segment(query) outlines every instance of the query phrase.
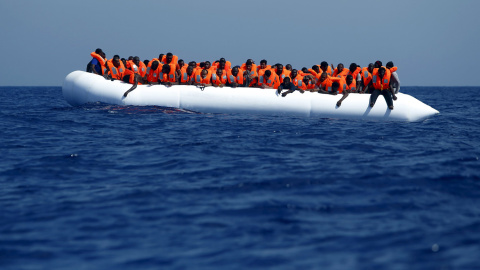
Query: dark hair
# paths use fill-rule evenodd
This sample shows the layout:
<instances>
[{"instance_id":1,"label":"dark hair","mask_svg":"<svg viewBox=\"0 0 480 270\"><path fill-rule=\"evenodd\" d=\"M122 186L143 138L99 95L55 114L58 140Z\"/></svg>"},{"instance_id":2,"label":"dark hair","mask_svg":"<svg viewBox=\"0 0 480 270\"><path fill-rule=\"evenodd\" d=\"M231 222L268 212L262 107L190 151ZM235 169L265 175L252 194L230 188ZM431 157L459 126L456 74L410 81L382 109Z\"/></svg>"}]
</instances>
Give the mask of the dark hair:
<instances>
[{"instance_id":1,"label":"dark hair","mask_svg":"<svg viewBox=\"0 0 480 270\"><path fill-rule=\"evenodd\" d=\"M168 54L167 52L167 57L172 56L174 55L170 52Z\"/></svg>"},{"instance_id":2,"label":"dark hair","mask_svg":"<svg viewBox=\"0 0 480 270\"><path fill-rule=\"evenodd\" d=\"M346 79L349 79L353 80L353 76L352 75L348 75L347 74Z\"/></svg>"},{"instance_id":3,"label":"dark hair","mask_svg":"<svg viewBox=\"0 0 480 270\"><path fill-rule=\"evenodd\" d=\"M264 63L267 64L267 60L264 59L260 61L260 64Z\"/></svg>"},{"instance_id":4,"label":"dark hair","mask_svg":"<svg viewBox=\"0 0 480 270\"><path fill-rule=\"evenodd\" d=\"M119 55L114 55L113 59L120 59ZM123 57L122 59L124 60Z\"/></svg>"},{"instance_id":5,"label":"dark hair","mask_svg":"<svg viewBox=\"0 0 480 270\"><path fill-rule=\"evenodd\" d=\"M322 67L328 66L328 63L326 61L322 61L320 65Z\"/></svg>"},{"instance_id":6,"label":"dark hair","mask_svg":"<svg viewBox=\"0 0 480 270\"><path fill-rule=\"evenodd\" d=\"M276 63L277 69L279 67L283 67L283 65L279 63L277 65Z\"/></svg>"},{"instance_id":7,"label":"dark hair","mask_svg":"<svg viewBox=\"0 0 480 270\"><path fill-rule=\"evenodd\" d=\"M339 82L336 81L332 83L332 88L339 88L340 86Z\"/></svg>"},{"instance_id":8,"label":"dark hair","mask_svg":"<svg viewBox=\"0 0 480 270\"><path fill-rule=\"evenodd\" d=\"M212 64L210 63L212 62L208 61L203 62L206 64L207 63Z\"/></svg>"},{"instance_id":9,"label":"dark hair","mask_svg":"<svg viewBox=\"0 0 480 270\"><path fill-rule=\"evenodd\" d=\"M249 60L246 61L246 65L252 65L253 63L253 61L249 59Z\"/></svg>"},{"instance_id":10,"label":"dark hair","mask_svg":"<svg viewBox=\"0 0 480 270\"><path fill-rule=\"evenodd\" d=\"M268 77L271 76L271 71L270 70L266 70L264 74Z\"/></svg>"},{"instance_id":11,"label":"dark hair","mask_svg":"<svg viewBox=\"0 0 480 270\"><path fill-rule=\"evenodd\" d=\"M386 65L387 68L391 68L395 66L394 65L392 61L389 61Z\"/></svg>"},{"instance_id":12,"label":"dark hair","mask_svg":"<svg viewBox=\"0 0 480 270\"><path fill-rule=\"evenodd\" d=\"M374 63L377 64L379 66L383 66L383 63L379 60L378 60Z\"/></svg>"},{"instance_id":13,"label":"dark hair","mask_svg":"<svg viewBox=\"0 0 480 270\"><path fill-rule=\"evenodd\" d=\"M120 58L120 56L118 55L114 55L114 59L115 57Z\"/></svg>"},{"instance_id":14,"label":"dark hair","mask_svg":"<svg viewBox=\"0 0 480 270\"><path fill-rule=\"evenodd\" d=\"M222 62L225 63L226 63L226 62L225 58L220 58L219 62L222 63Z\"/></svg>"},{"instance_id":15,"label":"dark hair","mask_svg":"<svg viewBox=\"0 0 480 270\"><path fill-rule=\"evenodd\" d=\"M102 49L98 48L95 50L95 53L99 54L103 52Z\"/></svg>"},{"instance_id":16,"label":"dark hair","mask_svg":"<svg viewBox=\"0 0 480 270\"><path fill-rule=\"evenodd\" d=\"M163 72L164 68L166 73L170 73L171 70L170 65L163 65L162 68L162 72Z\"/></svg>"},{"instance_id":17,"label":"dark hair","mask_svg":"<svg viewBox=\"0 0 480 270\"><path fill-rule=\"evenodd\" d=\"M165 54L159 54L159 60L161 61L164 55Z\"/></svg>"}]
</instances>

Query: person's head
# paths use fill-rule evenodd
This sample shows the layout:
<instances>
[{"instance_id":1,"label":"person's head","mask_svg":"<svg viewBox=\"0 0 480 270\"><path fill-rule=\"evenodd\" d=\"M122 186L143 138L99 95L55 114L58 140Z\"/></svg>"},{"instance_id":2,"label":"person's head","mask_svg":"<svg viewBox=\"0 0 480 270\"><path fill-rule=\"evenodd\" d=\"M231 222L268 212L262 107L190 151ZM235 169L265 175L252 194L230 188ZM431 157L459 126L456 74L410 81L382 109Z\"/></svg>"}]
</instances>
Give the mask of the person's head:
<instances>
[{"instance_id":1,"label":"person's head","mask_svg":"<svg viewBox=\"0 0 480 270\"><path fill-rule=\"evenodd\" d=\"M152 71L153 70L157 70L157 69L159 66L159 62L157 61L153 61L152 65L151 66Z\"/></svg>"},{"instance_id":2,"label":"person's head","mask_svg":"<svg viewBox=\"0 0 480 270\"><path fill-rule=\"evenodd\" d=\"M271 75L271 71L270 70L266 70L264 74L265 79L266 78L269 78Z\"/></svg>"},{"instance_id":3,"label":"person's head","mask_svg":"<svg viewBox=\"0 0 480 270\"><path fill-rule=\"evenodd\" d=\"M239 72L239 68L236 66L232 68L231 73L233 76L237 76Z\"/></svg>"},{"instance_id":4,"label":"person's head","mask_svg":"<svg viewBox=\"0 0 480 270\"><path fill-rule=\"evenodd\" d=\"M133 56L129 56L128 59L130 61L132 61L134 57Z\"/></svg>"},{"instance_id":5,"label":"person's head","mask_svg":"<svg viewBox=\"0 0 480 270\"><path fill-rule=\"evenodd\" d=\"M120 57L117 55L116 54L113 58L112 62L114 66L118 68L120 65Z\"/></svg>"},{"instance_id":6,"label":"person's head","mask_svg":"<svg viewBox=\"0 0 480 270\"><path fill-rule=\"evenodd\" d=\"M374 68L375 67L373 63L369 63L368 66L368 70L371 74L373 72Z\"/></svg>"},{"instance_id":7,"label":"person's head","mask_svg":"<svg viewBox=\"0 0 480 270\"><path fill-rule=\"evenodd\" d=\"M217 68L224 69L225 69L226 65L226 62L223 62L220 60Z\"/></svg>"},{"instance_id":8,"label":"person's head","mask_svg":"<svg viewBox=\"0 0 480 270\"><path fill-rule=\"evenodd\" d=\"M300 70L305 73L309 73L308 69L305 67L304 67Z\"/></svg>"},{"instance_id":9,"label":"person's head","mask_svg":"<svg viewBox=\"0 0 480 270\"><path fill-rule=\"evenodd\" d=\"M296 69L292 69L291 72L291 77L294 78L297 76L298 72Z\"/></svg>"},{"instance_id":10,"label":"person's head","mask_svg":"<svg viewBox=\"0 0 480 270\"><path fill-rule=\"evenodd\" d=\"M355 72L358 66L356 63L351 63L349 67L349 71L353 73L354 72Z\"/></svg>"},{"instance_id":11,"label":"person's head","mask_svg":"<svg viewBox=\"0 0 480 270\"><path fill-rule=\"evenodd\" d=\"M285 77L283 80L284 83L289 84L291 80L290 81L290 77Z\"/></svg>"},{"instance_id":12,"label":"person's head","mask_svg":"<svg viewBox=\"0 0 480 270\"><path fill-rule=\"evenodd\" d=\"M261 69L265 69L267 66L267 60L264 59L260 61L260 67Z\"/></svg>"},{"instance_id":13,"label":"person's head","mask_svg":"<svg viewBox=\"0 0 480 270\"><path fill-rule=\"evenodd\" d=\"M318 65L313 65L312 67L312 71L313 70L318 73L320 72L320 69Z\"/></svg>"},{"instance_id":14,"label":"person's head","mask_svg":"<svg viewBox=\"0 0 480 270\"><path fill-rule=\"evenodd\" d=\"M339 82L336 81L332 83L332 92L337 92L340 87L340 86Z\"/></svg>"},{"instance_id":15,"label":"person's head","mask_svg":"<svg viewBox=\"0 0 480 270\"><path fill-rule=\"evenodd\" d=\"M302 78L302 81L306 84L308 84L309 80L310 79L306 76Z\"/></svg>"},{"instance_id":16,"label":"person's head","mask_svg":"<svg viewBox=\"0 0 480 270\"><path fill-rule=\"evenodd\" d=\"M202 78L206 78L208 74L208 71L204 69L203 71L202 69L201 76Z\"/></svg>"},{"instance_id":17,"label":"person's head","mask_svg":"<svg viewBox=\"0 0 480 270\"><path fill-rule=\"evenodd\" d=\"M95 53L100 55L103 51L101 50L103 49L97 48L95 51Z\"/></svg>"},{"instance_id":18,"label":"person's head","mask_svg":"<svg viewBox=\"0 0 480 270\"><path fill-rule=\"evenodd\" d=\"M165 64L165 65L162 66L162 73L166 73L166 74L170 73L171 70L170 65Z\"/></svg>"},{"instance_id":19,"label":"person's head","mask_svg":"<svg viewBox=\"0 0 480 270\"><path fill-rule=\"evenodd\" d=\"M390 69L394 67L394 65L392 61L389 61L386 65L387 68Z\"/></svg>"},{"instance_id":20,"label":"person's head","mask_svg":"<svg viewBox=\"0 0 480 270\"><path fill-rule=\"evenodd\" d=\"M210 69L211 65L211 62L210 61L206 61L204 67L206 69Z\"/></svg>"},{"instance_id":21,"label":"person's head","mask_svg":"<svg viewBox=\"0 0 480 270\"><path fill-rule=\"evenodd\" d=\"M282 64L277 64L276 67L276 73L278 74L282 74L284 68Z\"/></svg>"},{"instance_id":22,"label":"person's head","mask_svg":"<svg viewBox=\"0 0 480 270\"><path fill-rule=\"evenodd\" d=\"M323 72L326 72L328 68L328 63L326 61L322 61L324 62L321 62L320 66L320 70L321 68Z\"/></svg>"},{"instance_id":23,"label":"person's head","mask_svg":"<svg viewBox=\"0 0 480 270\"><path fill-rule=\"evenodd\" d=\"M158 57L159 61L162 61L164 54L159 54L159 59Z\"/></svg>"},{"instance_id":24,"label":"person's head","mask_svg":"<svg viewBox=\"0 0 480 270\"><path fill-rule=\"evenodd\" d=\"M322 82L326 80L327 78L327 73L325 72L323 72L320 77L320 81Z\"/></svg>"},{"instance_id":25,"label":"person's head","mask_svg":"<svg viewBox=\"0 0 480 270\"><path fill-rule=\"evenodd\" d=\"M347 85L350 85L353 81L353 76L351 75L347 75L346 79Z\"/></svg>"},{"instance_id":26,"label":"person's head","mask_svg":"<svg viewBox=\"0 0 480 270\"><path fill-rule=\"evenodd\" d=\"M292 65L291 64L287 64L285 67L286 70L292 71Z\"/></svg>"},{"instance_id":27,"label":"person's head","mask_svg":"<svg viewBox=\"0 0 480 270\"><path fill-rule=\"evenodd\" d=\"M173 54L169 52L168 54L167 52L166 59L166 63L168 64L172 62L173 58Z\"/></svg>"},{"instance_id":28,"label":"person's head","mask_svg":"<svg viewBox=\"0 0 480 270\"><path fill-rule=\"evenodd\" d=\"M218 76L222 76L223 74L223 69L218 69L217 68L216 73Z\"/></svg>"},{"instance_id":29,"label":"person's head","mask_svg":"<svg viewBox=\"0 0 480 270\"><path fill-rule=\"evenodd\" d=\"M183 59L179 59L178 61L178 65L181 67L185 66L184 65L184 60Z\"/></svg>"},{"instance_id":30,"label":"person's head","mask_svg":"<svg viewBox=\"0 0 480 270\"><path fill-rule=\"evenodd\" d=\"M377 68L379 68L384 65L383 64L381 61L377 60L374 65L376 69Z\"/></svg>"},{"instance_id":31,"label":"person's head","mask_svg":"<svg viewBox=\"0 0 480 270\"><path fill-rule=\"evenodd\" d=\"M344 65L341 63L340 62L337 66L337 69L338 73L342 72L344 68Z\"/></svg>"},{"instance_id":32,"label":"person's head","mask_svg":"<svg viewBox=\"0 0 480 270\"><path fill-rule=\"evenodd\" d=\"M220 57L219 63L226 63L226 59L222 57L221 59Z\"/></svg>"},{"instance_id":33,"label":"person's head","mask_svg":"<svg viewBox=\"0 0 480 270\"><path fill-rule=\"evenodd\" d=\"M145 65L146 67L148 65L150 61L148 60L144 60L143 62Z\"/></svg>"},{"instance_id":34,"label":"person's head","mask_svg":"<svg viewBox=\"0 0 480 270\"><path fill-rule=\"evenodd\" d=\"M133 59L134 64L138 66L140 65L140 58L137 56L136 55Z\"/></svg>"},{"instance_id":35,"label":"person's head","mask_svg":"<svg viewBox=\"0 0 480 270\"><path fill-rule=\"evenodd\" d=\"M127 65L127 60L124 58L121 59L121 60L125 68Z\"/></svg>"},{"instance_id":36,"label":"person's head","mask_svg":"<svg viewBox=\"0 0 480 270\"><path fill-rule=\"evenodd\" d=\"M199 66L200 68L204 69L205 65L205 62L201 62Z\"/></svg>"},{"instance_id":37,"label":"person's head","mask_svg":"<svg viewBox=\"0 0 480 270\"><path fill-rule=\"evenodd\" d=\"M378 71L379 77L382 78L383 78L386 72L386 71L384 67L380 67Z\"/></svg>"},{"instance_id":38,"label":"person's head","mask_svg":"<svg viewBox=\"0 0 480 270\"><path fill-rule=\"evenodd\" d=\"M195 61L191 61L190 63L189 61L189 66L192 66L194 69L196 66L196 62Z\"/></svg>"},{"instance_id":39,"label":"person's head","mask_svg":"<svg viewBox=\"0 0 480 270\"><path fill-rule=\"evenodd\" d=\"M194 67L190 65L188 66L186 71L189 76L191 76L193 74L194 68Z\"/></svg>"}]
</instances>

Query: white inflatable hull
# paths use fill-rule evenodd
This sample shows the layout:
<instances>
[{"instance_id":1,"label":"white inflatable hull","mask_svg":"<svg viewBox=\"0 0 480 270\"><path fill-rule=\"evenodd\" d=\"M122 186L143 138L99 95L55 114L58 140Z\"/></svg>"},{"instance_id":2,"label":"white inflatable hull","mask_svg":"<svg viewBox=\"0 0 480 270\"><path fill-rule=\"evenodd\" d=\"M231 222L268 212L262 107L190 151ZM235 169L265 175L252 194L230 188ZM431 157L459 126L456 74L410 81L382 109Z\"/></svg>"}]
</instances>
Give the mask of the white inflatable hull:
<instances>
[{"instance_id":1,"label":"white inflatable hull","mask_svg":"<svg viewBox=\"0 0 480 270\"><path fill-rule=\"evenodd\" d=\"M91 102L102 102L110 104L143 106L150 105L179 108L202 113L235 113L274 114L329 118L366 119L393 121L421 121L440 112L409 95L400 93L397 95L398 99L394 102L395 110L388 110L384 97L380 95L373 109L368 106L370 94L350 94L342 103L341 108L335 105L342 95L329 95L307 92L302 94L297 91L283 98L273 89L216 87L207 87L202 90L195 86L176 85L171 87L160 85L140 85L125 98L122 94L130 88L131 84L107 80L100 76L82 71L75 71L66 76L62 89L64 97L69 104L76 106Z\"/></svg>"}]
</instances>

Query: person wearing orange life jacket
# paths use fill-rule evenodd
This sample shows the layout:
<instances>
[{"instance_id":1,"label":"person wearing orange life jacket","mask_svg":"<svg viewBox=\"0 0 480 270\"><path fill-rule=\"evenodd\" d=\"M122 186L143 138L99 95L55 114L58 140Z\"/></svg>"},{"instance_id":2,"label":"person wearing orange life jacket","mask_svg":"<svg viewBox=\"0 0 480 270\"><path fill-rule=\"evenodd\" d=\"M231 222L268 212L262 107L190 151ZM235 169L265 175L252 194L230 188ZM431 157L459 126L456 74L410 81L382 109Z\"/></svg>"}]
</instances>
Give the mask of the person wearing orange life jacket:
<instances>
[{"instance_id":1,"label":"person wearing orange life jacket","mask_svg":"<svg viewBox=\"0 0 480 270\"><path fill-rule=\"evenodd\" d=\"M184 85L192 85L194 82L195 77L194 68L192 65L189 65L186 69L181 71L179 78L179 84Z\"/></svg>"},{"instance_id":2,"label":"person wearing orange life jacket","mask_svg":"<svg viewBox=\"0 0 480 270\"><path fill-rule=\"evenodd\" d=\"M247 63L250 63L251 67L252 66L250 71L253 70L254 70L256 74L257 70L257 66L254 62L253 59L247 59L247 61L241 65L239 69L242 71L245 71L247 68Z\"/></svg>"},{"instance_id":3,"label":"person wearing orange life jacket","mask_svg":"<svg viewBox=\"0 0 480 270\"><path fill-rule=\"evenodd\" d=\"M372 79L372 74L374 70L374 64L369 62L368 67L366 67L362 68L361 75L362 81L361 79L361 84L357 86L359 93L371 93L371 91L369 91L369 87L372 91L373 88L371 87Z\"/></svg>"},{"instance_id":4,"label":"person wearing orange life jacket","mask_svg":"<svg viewBox=\"0 0 480 270\"><path fill-rule=\"evenodd\" d=\"M263 89L276 89L279 87L280 83L280 81L278 77L275 73L270 70L266 70L263 75L259 76L258 81L258 86Z\"/></svg>"},{"instance_id":5,"label":"person wearing orange life jacket","mask_svg":"<svg viewBox=\"0 0 480 270\"><path fill-rule=\"evenodd\" d=\"M344 68L344 65L341 63L340 62L334 70L332 77L336 77L340 78L341 77L345 78L348 74L349 70Z\"/></svg>"},{"instance_id":6,"label":"person wearing orange life jacket","mask_svg":"<svg viewBox=\"0 0 480 270\"><path fill-rule=\"evenodd\" d=\"M391 86L390 86L397 95L400 89L400 81L397 72L397 67L395 67L392 61L390 61L386 64L386 68L391 72L391 83L390 81Z\"/></svg>"},{"instance_id":7,"label":"person wearing orange life jacket","mask_svg":"<svg viewBox=\"0 0 480 270\"><path fill-rule=\"evenodd\" d=\"M126 70L123 63L120 61L120 57L117 55L115 55L112 59L107 62L108 66L108 76L113 80L122 80L125 70Z\"/></svg>"},{"instance_id":8,"label":"person wearing orange life jacket","mask_svg":"<svg viewBox=\"0 0 480 270\"><path fill-rule=\"evenodd\" d=\"M178 56L174 55L170 52L168 53L162 57L162 61L160 61L164 64L175 64L175 69L178 62Z\"/></svg>"},{"instance_id":9,"label":"person wearing orange life jacket","mask_svg":"<svg viewBox=\"0 0 480 270\"><path fill-rule=\"evenodd\" d=\"M242 87L245 86L246 82L244 79L244 75L242 70L240 70L238 66L234 66L230 72L227 72L227 83L226 85L234 88L238 87Z\"/></svg>"},{"instance_id":10,"label":"person wearing orange life jacket","mask_svg":"<svg viewBox=\"0 0 480 270\"><path fill-rule=\"evenodd\" d=\"M196 74L195 76L195 80L194 84L201 87L211 86L211 74L208 70L204 69L200 71L202 72Z\"/></svg>"},{"instance_id":11,"label":"person wearing orange life jacket","mask_svg":"<svg viewBox=\"0 0 480 270\"><path fill-rule=\"evenodd\" d=\"M332 87L331 87L334 80L339 80L340 78L328 76L326 72L323 72L317 82L316 85L319 89L319 91L317 92L324 94L331 94L336 95L337 93L337 91L332 91Z\"/></svg>"},{"instance_id":12,"label":"person wearing orange life jacket","mask_svg":"<svg viewBox=\"0 0 480 270\"><path fill-rule=\"evenodd\" d=\"M302 80L303 76L300 75L296 69L293 69L291 72L291 73L289 77L291 78L291 82L296 86L298 86L298 82Z\"/></svg>"},{"instance_id":13,"label":"person wearing orange life jacket","mask_svg":"<svg viewBox=\"0 0 480 270\"><path fill-rule=\"evenodd\" d=\"M274 71L279 78L281 84L282 83L283 83L284 78L290 76L290 71L286 70L282 64L276 64Z\"/></svg>"},{"instance_id":14,"label":"person wearing orange life jacket","mask_svg":"<svg viewBox=\"0 0 480 270\"><path fill-rule=\"evenodd\" d=\"M261 71L263 75L263 71L271 69L271 66L269 65L267 65L267 60L264 59L260 61L260 64L261 65L257 66L257 72L259 75Z\"/></svg>"},{"instance_id":15,"label":"person wearing orange life jacket","mask_svg":"<svg viewBox=\"0 0 480 270\"><path fill-rule=\"evenodd\" d=\"M147 68L147 72L146 77L147 82L151 85L152 84L158 84L159 82L158 77L159 79L159 74L162 69L163 65L161 65L159 61L154 61L151 66Z\"/></svg>"},{"instance_id":16,"label":"person wearing orange life jacket","mask_svg":"<svg viewBox=\"0 0 480 270\"><path fill-rule=\"evenodd\" d=\"M359 86L362 79L361 78L361 72L362 68L355 63L351 63L349 67L349 70L347 75L352 75L352 76L356 82Z\"/></svg>"},{"instance_id":17,"label":"person wearing orange life jacket","mask_svg":"<svg viewBox=\"0 0 480 270\"><path fill-rule=\"evenodd\" d=\"M291 64L287 64L286 66L285 64L285 69L291 72L292 70L293 69Z\"/></svg>"},{"instance_id":18,"label":"person wearing orange life jacket","mask_svg":"<svg viewBox=\"0 0 480 270\"><path fill-rule=\"evenodd\" d=\"M218 62L215 66L216 68L220 68L224 70L231 70L231 63L230 61L226 61L226 59L224 58L220 58Z\"/></svg>"},{"instance_id":19,"label":"person wearing orange life jacket","mask_svg":"<svg viewBox=\"0 0 480 270\"><path fill-rule=\"evenodd\" d=\"M159 74L158 79L160 83L167 86L171 86L177 84L178 79L177 78L177 74L175 68L175 64L164 64L162 67L162 69Z\"/></svg>"},{"instance_id":20,"label":"person wearing orange life jacket","mask_svg":"<svg viewBox=\"0 0 480 270\"><path fill-rule=\"evenodd\" d=\"M99 48L94 51L90 55L94 58L88 63L86 71L92 73L99 75L105 75L106 71L106 60L104 52Z\"/></svg>"},{"instance_id":21,"label":"person wearing orange life jacket","mask_svg":"<svg viewBox=\"0 0 480 270\"><path fill-rule=\"evenodd\" d=\"M147 68L146 65L142 62L141 62L139 57L137 56L135 56L132 61L131 67L132 71L138 74L142 77L146 77L145 76L147 72Z\"/></svg>"},{"instance_id":22,"label":"person wearing orange life jacket","mask_svg":"<svg viewBox=\"0 0 480 270\"><path fill-rule=\"evenodd\" d=\"M326 72L328 74L326 75L332 76L333 72L333 69L328 64L326 61L322 61L319 67L320 69L320 73L319 75L322 75L320 74Z\"/></svg>"},{"instance_id":23,"label":"person wearing orange life jacket","mask_svg":"<svg viewBox=\"0 0 480 270\"><path fill-rule=\"evenodd\" d=\"M185 69L189 66L186 64L185 64L183 59L179 59L177 63L177 68L175 69L180 70Z\"/></svg>"},{"instance_id":24,"label":"person wearing orange life jacket","mask_svg":"<svg viewBox=\"0 0 480 270\"><path fill-rule=\"evenodd\" d=\"M317 87L315 83L315 79L313 75L307 75L303 77L302 76L302 80L298 82L297 88L306 91L313 92L317 92Z\"/></svg>"},{"instance_id":25,"label":"person wearing orange life jacket","mask_svg":"<svg viewBox=\"0 0 480 270\"><path fill-rule=\"evenodd\" d=\"M243 73L243 77L246 83L246 86L249 87L255 87L258 83L258 78L259 76L256 70L254 65L253 60L249 59L245 64L245 69L241 71Z\"/></svg>"},{"instance_id":26,"label":"person wearing orange life jacket","mask_svg":"<svg viewBox=\"0 0 480 270\"><path fill-rule=\"evenodd\" d=\"M394 108L392 98L393 96L393 100L397 100L394 91L390 87L390 80L391 74L386 72L386 68L380 67L377 72L373 75L372 84L374 89L370 97L370 107L373 107L379 95L383 95L386 101L388 107L391 111Z\"/></svg>"},{"instance_id":27,"label":"person wearing orange life jacket","mask_svg":"<svg viewBox=\"0 0 480 270\"><path fill-rule=\"evenodd\" d=\"M222 88L227 82L227 72L221 69L218 69L214 72L216 73L212 73L211 82L214 87L220 87Z\"/></svg>"},{"instance_id":28,"label":"person wearing orange life jacket","mask_svg":"<svg viewBox=\"0 0 480 270\"><path fill-rule=\"evenodd\" d=\"M343 101L344 100L348 97L349 93L354 93L357 91L356 88L356 81L354 80L352 75L347 75L345 81L343 82L338 81L339 85L339 89L341 87L340 83L345 83L344 87L343 96L337 103L337 106L340 107ZM333 87L333 82L332 84L332 89Z\"/></svg>"}]
</instances>

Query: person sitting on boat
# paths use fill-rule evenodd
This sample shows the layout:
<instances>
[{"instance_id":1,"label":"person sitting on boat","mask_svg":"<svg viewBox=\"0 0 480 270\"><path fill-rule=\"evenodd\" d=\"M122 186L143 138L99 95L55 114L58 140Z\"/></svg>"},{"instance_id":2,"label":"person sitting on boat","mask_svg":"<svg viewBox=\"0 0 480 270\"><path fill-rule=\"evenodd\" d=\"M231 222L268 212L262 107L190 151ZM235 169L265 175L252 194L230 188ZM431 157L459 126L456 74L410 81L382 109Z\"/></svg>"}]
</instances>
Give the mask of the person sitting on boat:
<instances>
[{"instance_id":1,"label":"person sitting on boat","mask_svg":"<svg viewBox=\"0 0 480 270\"><path fill-rule=\"evenodd\" d=\"M211 82L214 87L221 87L221 88L226 84L227 80L227 74L225 70L218 68L215 72L214 74L212 71L212 75Z\"/></svg>"},{"instance_id":2,"label":"person sitting on boat","mask_svg":"<svg viewBox=\"0 0 480 270\"><path fill-rule=\"evenodd\" d=\"M286 66L285 64L285 69L291 72L292 70L293 69L291 64L287 64Z\"/></svg>"},{"instance_id":3,"label":"person sitting on boat","mask_svg":"<svg viewBox=\"0 0 480 270\"><path fill-rule=\"evenodd\" d=\"M254 87L258 82L258 74L255 67L256 67L254 63L253 64L253 60L250 59L246 61L245 65L245 69L242 69L243 77L246 83L246 86L250 87Z\"/></svg>"},{"instance_id":4,"label":"person sitting on boat","mask_svg":"<svg viewBox=\"0 0 480 270\"><path fill-rule=\"evenodd\" d=\"M284 97L289 94L294 92L294 91L298 89L301 93L304 93L305 91L299 88L294 84L292 83L290 77L285 77L283 83L281 83L277 90L278 94L281 94L283 98ZM289 90L283 93L281 91L285 89ZM314 83L313 86L315 85Z\"/></svg>"},{"instance_id":5,"label":"person sitting on boat","mask_svg":"<svg viewBox=\"0 0 480 270\"><path fill-rule=\"evenodd\" d=\"M336 77L340 78L341 77L345 78L347 75L349 71L350 70L345 69L343 64L341 63L340 62L334 70L332 77Z\"/></svg>"},{"instance_id":6,"label":"person sitting on boat","mask_svg":"<svg viewBox=\"0 0 480 270\"><path fill-rule=\"evenodd\" d=\"M386 68L391 72L391 83L390 81L391 86L390 86L394 91L396 95L399 92L400 88L400 81L397 72L397 67L395 67L392 61L391 61L386 64Z\"/></svg>"},{"instance_id":7,"label":"person sitting on boat","mask_svg":"<svg viewBox=\"0 0 480 270\"><path fill-rule=\"evenodd\" d=\"M371 87L372 79L372 74L374 70L374 65L373 63L369 63L367 67L362 68L361 75L361 79L362 77L361 83L358 87L359 93L371 93L371 91L374 89ZM370 87L370 91L369 90Z\"/></svg>"},{"instance_id":8,"label":"person sitting on boat","mask_svg":"<svg viewBox=\"0 0 480 270\"><path fill-rule=\"evenodd\" d=\"M348 91L350 93L355 93L357 92L356 85L356 81L354 80L352 75L347 75L345 80L346 86L345 91Z\"/></svg>"},{"instance_id":9,"label":"person sitting on boat","mask_svg":"<svg viewBox=\"0 0 480 270\"><path fill-rule=\"evenodd\" d=\"M230 72L227 72L227 81L226 85L230 87L236 88L237 87L242 87L246 85L246 81L244 79L244 75L243 73L238 66L234 66Z\"/></svg>"},{"instance_id":10,"label":"person sitting on boat","mask_svg":"<svg viewBox=\"0 0 480 270\"><path fill-rule=\"evenodd\" d=\"M199 73L195 75L195 79L194 84L201 87L211 86L211 74L208 70L204 69Z\"/></svg>"},{"instance_id":11,"label":"person sitting on boat","mask_svg":"<svg viewBox=\"0 0 480 270\"><path fill-rule=\"evenodd\" d=\"M361 77L360 72L361 74L362 68L355 63L351 63L349 67L349 70L347 76L350 75L354 78L356 85L360 85Z\"/></svg>"},{"instance_id":12,"label":"person sitting on boat","mask_svg":"<svg viewBox=\"0 0 480 270\"><path fill-rule=\"evenodd\" d=\"M393 101L397 99L394 92L390 87L390 80L391 74L386 72L386 70L384 67L380 67L377 72L373 74L372 85L374 89L370 97L370 107L373 107L379 95L383 95L387 103L388 108L392 110L394 109L392 98L393 96Z\"/></svg>"},{"instance_id":13,"label":"person sitting on boat","mask_svg":"<svg viewBox=\"0 0 480 270\"><path fill-rule=\"evenodd\" d=\"M195 75L194 72L194 67L191 65L189 65L186 69L182 69L180 72L180 76L178 76L180 85L192 85L194 82Z\"/></svg>"},{"instance_id":14,"label":"person sitting on boat","mask_svg":"<svg viewBox=\"0 0 480 270\"><path fill-rule=\"evenodd\" d=\"M132 71L133 71L138 74L142 77L145 77L146 75L147 69L146 65L142 62L141 62L139 57L137 56L135 56L132 61L133 63L131 67L132 67Z\"/></svg>"},{"instance_id":15,"label":"person sitting on boat","mask_svg":"<svg viewBox=\"0 0 480 270\"><path fill-rule=\"evenodd\" d=\"M275 73L270 70L266 70L263 74L264 75L259 76L258 82L258 86L263 89L277 89L280 84L280 81L278 77Z\"/></svg>"},{"instance_id":16,"label":"person sitting on boat","mask_svg":"<svg viewBox=\"0 0 480 270\"><path fill-rule=\"evenodd\" d=\"M298 82L297 88L301 90L312 92L316 92L317 91L316 88L315 78L314 76L310 74L305 74L307 75L303 76L301 80L299 81Z\"/></svg>"},{"instance_id":17,"label":"person sitting on boat","mask_svg":"<svg viewBox=\"0 0 480 270\"><path fill-rule=\"evenodd\" d=\"M328 65L328 62L324 61L322 61L319 68L320 68L321 71L319 72L323 73L326 72L327 74L327 75L331 76L333 74L333 70L332 70L331 66Z\"/></svg>"},{"instance_id":18,"label":"person sitting on boat","mask_svg":"<svg viewBox=\"0 0 480 270\"><path fill-rule=\"evenodd\" d=\"M114 80L122 80L125 70L125 66L123 65L125 64L120 61L120 57L116 54L111 60L107 61L108 71L108 77L105 78L109 78L113 81Z\"/></svg>"},{"instance_id":19,"label":"person sitting on boat","mask_svg":"<svg viewBox=\"0 0 480 270\"><path fill-rule=\"evenodd\" d=\"M291 82L296 86L298 86L298 82L302 80L303 77L300 75L296 69L293 69L291 72L289 77L291 78Z\"/></svg>"},{"instance_id":20,"label":"person sitting on boat","mask_svg":"<svg viewBox=\"0 0 480 270\"><path fill-rule=\"evenodd\" d=\"M88 64L87 66L87 70L85 71L99 75L104 75L106 70L106 62L105 53L99 48L98 47L95 51L90 54L93 58Z\"/></svg>"},{"instance_id":21,"label":"person sitting on boat","mask_svg":"<svg viewBox=\"0 0 480 270\"><path fill-rule=\"evenodd\" d=\"M175 66L177 65L178 61L178 56L174 55L170 52L165 55L162 56L162 63L165 64L175 64Z\"/></svg>"},{"instance_id":22,"label":"person sitting on boat","mask_svg":"<svg viewBox=\"0 0 480 270\"><path fill-rule=\"evenodd\" d=\"M177 84L177 74L175 69L176 65L177 64L164 64L160 73L159 74L159 79L160 83L167 86L171 86Z\"/></svg>"},{"instance_id":23,"label":"person sitting on boat","mask_svg":"<svg viewBox=\"0 0 480 270\"><path fill-rule=\"evenodd\" d=\"M263 75L263 71L271 69L271 66L269 65L267 65L267 60L264 59L260 61L260 64L261 65L257 66L257 72L259 75L261 71Z\"/></svg>"},{"instance_id":24,"label":"person sitting on boat","mask_svg":"<svg viewBox=\"0 0 480 270\"><path fill-rule=\"evenodd\" d=\"M160 71L163 68L161 67L159 68L160 64L161 65L159 61L153 61L153 62L150 67L147 68L147 72L146 77L147 81L150 85L155 84L159 84L159 80L158 79Z\"/></svg>"},{"instance_id":25,"label":"person sitting on boat","mask_svg":"<svg viewBox=\"0 0 480 270\"><path fill-rule=\"evenodd\" d=\"M280 83L283 83L284 78L289 76L290 75L290 71L286 70L282 64L276 64L275 68L274 70L277 76L279 77Z\"/></svg>"}]
</instances>

